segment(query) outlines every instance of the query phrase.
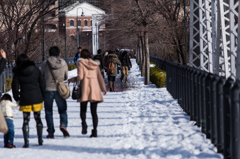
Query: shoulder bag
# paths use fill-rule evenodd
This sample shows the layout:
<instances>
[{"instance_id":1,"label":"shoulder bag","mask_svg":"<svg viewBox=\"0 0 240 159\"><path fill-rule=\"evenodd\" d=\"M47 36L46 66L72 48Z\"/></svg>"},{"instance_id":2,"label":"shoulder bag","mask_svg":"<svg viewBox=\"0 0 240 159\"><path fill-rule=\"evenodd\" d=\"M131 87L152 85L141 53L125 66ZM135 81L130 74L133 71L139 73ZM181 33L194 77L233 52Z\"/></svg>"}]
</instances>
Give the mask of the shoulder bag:
<instances>
[{"instance_id":1,"label":"shoulder bag","mask_svg":"<svg viewBox=\"0 0 240 159\"><path fill-rule=\"evenodd\" d=\"M72 99L77 100L75 99L80 99L82 95L82 93L80 83L78 86L76 81L75 80L75 84L72 91Z\"/></svg>"}]
</instances>

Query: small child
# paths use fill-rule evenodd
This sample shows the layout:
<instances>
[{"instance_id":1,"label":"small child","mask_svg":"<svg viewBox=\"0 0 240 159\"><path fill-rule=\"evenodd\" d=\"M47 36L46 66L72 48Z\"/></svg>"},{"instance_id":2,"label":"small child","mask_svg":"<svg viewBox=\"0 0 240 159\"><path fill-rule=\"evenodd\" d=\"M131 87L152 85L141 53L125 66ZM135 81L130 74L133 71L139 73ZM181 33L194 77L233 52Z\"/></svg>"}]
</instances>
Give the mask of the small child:
<instances>
[{"instance_id":1,"label":"small child","mask_svg":"<svg viewBox=\"0 0 240 159\"><path fill-rule=\"evenodd\" d=\"M7 148L15 148L15 145L13 144L14 138L14 128L13 119L14 117L12 111L12 107L16 107L18 106L17 104L12 102L12 99L10 95L9 94L5 94L1 97L0 102L0 107L5 118L8 127L8 131L5 135L4 133L4 147Z\"/></svg>"}]
</instances>

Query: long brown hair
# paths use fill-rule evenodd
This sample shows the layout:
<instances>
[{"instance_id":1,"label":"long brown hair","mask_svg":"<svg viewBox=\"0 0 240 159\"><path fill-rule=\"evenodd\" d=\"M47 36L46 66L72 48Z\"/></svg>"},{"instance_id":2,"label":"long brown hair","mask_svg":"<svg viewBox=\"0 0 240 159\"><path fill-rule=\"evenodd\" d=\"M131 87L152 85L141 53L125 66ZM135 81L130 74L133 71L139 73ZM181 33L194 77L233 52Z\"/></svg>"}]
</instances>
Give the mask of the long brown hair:
<instances>
[{"instance_id":1,"label":"long brown hair","mask_svg":"<svg viewBox=\"0 0 240 159\"><path fill-rule=\"evenodd\" d=\"M81 51L81 53L80 57L86 59L92 59L92 56L90 52L88 51L90 50L84 49Z\"/></svg>"}]
</instances>

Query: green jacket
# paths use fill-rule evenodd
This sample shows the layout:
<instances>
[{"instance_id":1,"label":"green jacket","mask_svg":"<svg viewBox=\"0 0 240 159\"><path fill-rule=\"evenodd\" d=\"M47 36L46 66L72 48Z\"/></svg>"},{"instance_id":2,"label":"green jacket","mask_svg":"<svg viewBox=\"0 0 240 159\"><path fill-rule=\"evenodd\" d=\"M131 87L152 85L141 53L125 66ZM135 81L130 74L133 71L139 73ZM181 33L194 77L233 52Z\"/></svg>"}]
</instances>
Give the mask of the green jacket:
<instances>
[{"instance_id":1,"label":"green jacket","mask_svg":"<svg viewBox=\"0 0 240 159\"><path fill-rule=\"evenodd\" d=\"M121 67L121 63L117 56L118 55L113 54L109 54L108 56L107 63L107 68L110 62L109 58L110 59L111 59L112 62L115 58L117 58L114 62L115 66L115 70L113 74L107 74L110 76L117 76L117 65L120 65Z\"/></svg>"}]
</instances>

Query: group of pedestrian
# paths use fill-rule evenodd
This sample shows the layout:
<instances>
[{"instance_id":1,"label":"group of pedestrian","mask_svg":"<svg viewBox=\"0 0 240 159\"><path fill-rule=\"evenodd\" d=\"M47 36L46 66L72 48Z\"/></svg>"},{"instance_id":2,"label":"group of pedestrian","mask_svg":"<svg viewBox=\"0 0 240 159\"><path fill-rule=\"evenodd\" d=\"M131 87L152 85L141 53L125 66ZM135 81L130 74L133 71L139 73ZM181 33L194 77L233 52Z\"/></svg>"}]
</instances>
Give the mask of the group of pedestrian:
<instances>
[{"instance_id":1,"label":"group of pedestrian","mask_svg":"<svg viewBox=\"0 0 240 159\"><path fill-rule=\"evenodd\" d=\"M68 67L66 61L60 58L61 54L59 48L56 46L52 46L49 51L49 58L43 62L41 70L35 66L35 63L29 59L27 55L21 53L17 58L16 65L13 69L12 93L14 100L18 103L13 103L10 94L4 94L0 100L0 106L4 116L8 128L8 132L4 134L4 147L9 148L14 148L14 129L12 107L19 106L19 111L23 111L23 122L22 129L24 141L24 148L29 148L29 130L30 112L33 112L36 125L38 140L38 145L43 145L43 141L42 137L43 131L43 124L41 118L41 111L44 105L45 113L45 117L47 125L47 129L48 135L45 137L53 140L55 131L53 119L53 101L55 100L58 108L58 112L60 116L60 129L62 132L64 137L71 137L67 129L68 124L67 107L67 101L59 93L57 88L58 82L64 82L67 78L69 82L76 82L80 81L82 96L76 101L80 103L80 115L82 122L82 134L87 134L86 112L87 108L87 103L90 102L93 125L93 129L90 137L97 137L97 127L98 123L97 108L98 103L103 102L102 91L105 96L106 92L106 89L101 71L103 64L100 68L99 66L101 62L93 60L90 52L86 49L78 48L78 52L76 58L77 76L70 79L68 77ZM6 54L2 49L1 51L2 57L0 61L0 72L2 64L4 69L5 63L1 62L1 60L6 58ZM54 73L57 81L53 77L52 73ZM0 127L3 122L4 121L0 121Z\"/></svg>"}]
</instances>

